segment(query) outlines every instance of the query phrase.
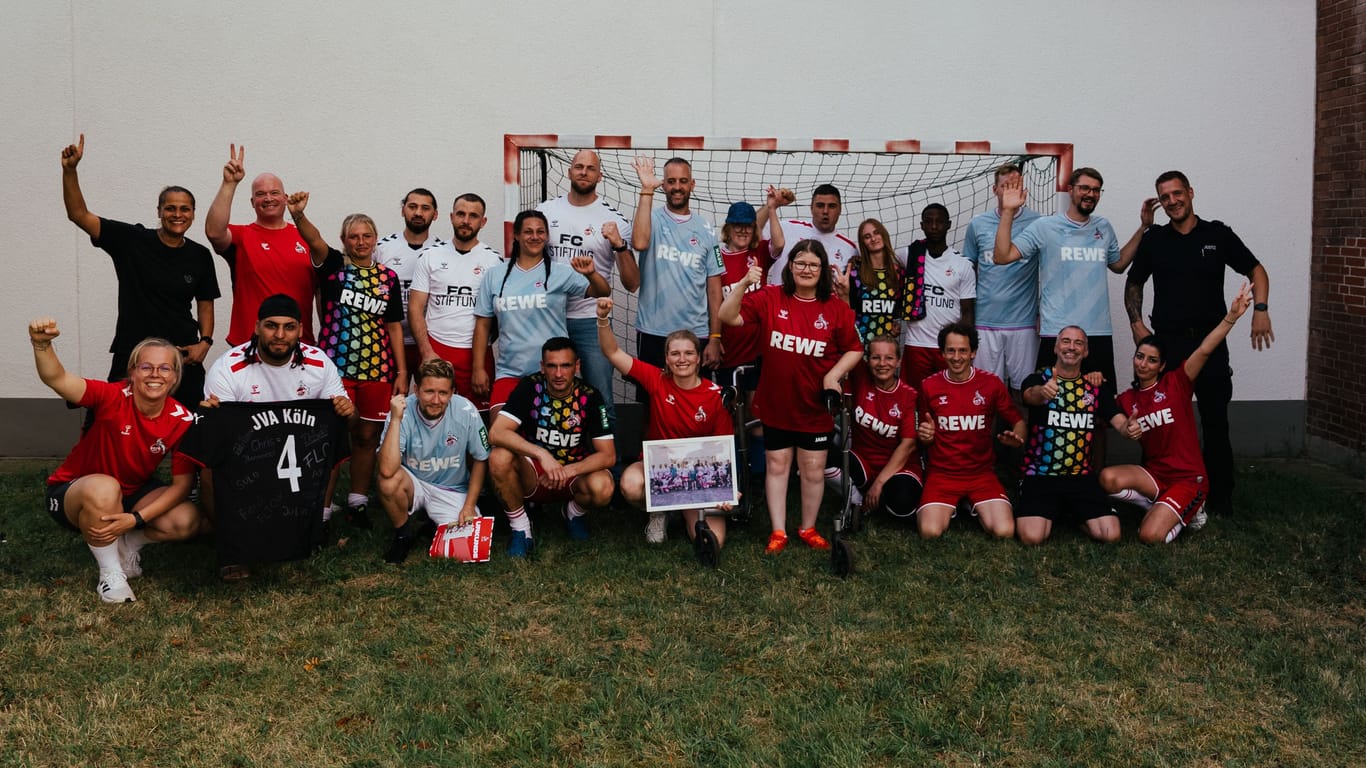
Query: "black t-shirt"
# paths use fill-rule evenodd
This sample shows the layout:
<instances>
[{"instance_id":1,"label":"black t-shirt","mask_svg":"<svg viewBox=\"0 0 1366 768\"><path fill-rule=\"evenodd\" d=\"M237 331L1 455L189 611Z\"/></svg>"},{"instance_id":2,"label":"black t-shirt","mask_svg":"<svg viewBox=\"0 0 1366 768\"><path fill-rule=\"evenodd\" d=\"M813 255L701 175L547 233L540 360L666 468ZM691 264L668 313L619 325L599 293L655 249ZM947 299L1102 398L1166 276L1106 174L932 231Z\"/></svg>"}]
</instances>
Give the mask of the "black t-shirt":
<instances>
[{"instance_id":1,"label":"black t-shirt","mask_svg":"<svg viewBox=\"0 0 1366 768\"><path fill-rule=\"evenodd\" d=\"M1170 224L1151 227L1143 234L1128 275L1128 281L1143 284L1151 275L1154 285L1151 321L1155 333L1195 330L1195 335L1202 335L1220 321L1228 310L1224 290L1225 265L1249 278L1259 262L1233 231L1221 222L1197 219L1196 227L1188 234L1180 234Z\"/></svg>"},{"instance_id":2,"label":"black t-shirt","mask_svg":"<svg viewBox=\"0 0 1366 768\"><path fill-rule=\"evenodd\" d=\"M501 412L518 421L518 433L524 438L547 449L561 465L580 462L597 451L592 441L612 434L605 403L596 389L576 378L570 392L565 398L557 399L550 395L544 374L538 373L523 378L510 395Z\"/></svg>"},{"instance_id":3,"label":"black t-shirt","mask_svg":"<svg viewBox=\"0 0 1366 768\"><path fill-rule=\"evenodd\" d=\"M192 461L213 471L216 546L223 565L307 558L321 537L324 500L331 470L350 455L346 420L336 415L331 399L309 399L293 401L254 403L223 403L214 409L205 409L180 443L178 451Z\"/></svg>"},{"instance_id":4,"label":"black t-shirt","mask_svg":"<svg viewBox=\"0 0 1366 768\"><path fill-rule=\"evenodd\" d=\"M206 247L188 239L178 248L165 245L155 231L144 226L100 218L100 238L91 243L110 254L118 279L118 313L115 334L109 351L126 353L139 342L150 336L162 337L177 345L187 345L199 341L199 326L192 312L194 301L213 301L221 295L211 255Z\"/></svg>"}]
</instances>

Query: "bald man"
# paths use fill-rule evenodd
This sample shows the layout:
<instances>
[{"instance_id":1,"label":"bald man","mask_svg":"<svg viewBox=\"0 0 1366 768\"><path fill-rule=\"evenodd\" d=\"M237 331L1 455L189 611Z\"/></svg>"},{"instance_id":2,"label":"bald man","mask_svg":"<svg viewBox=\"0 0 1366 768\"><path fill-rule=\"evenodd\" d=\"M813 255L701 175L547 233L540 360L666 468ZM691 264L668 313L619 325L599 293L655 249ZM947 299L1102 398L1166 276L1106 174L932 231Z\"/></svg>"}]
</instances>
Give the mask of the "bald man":
<instances>
[{"instance_id":1,"label":"bald man","mask_svg":"<svg viewBox=\"0 0 1366 768\"><path fill-rule=\"evenodd\" d=\"M287 198L281 178L269 173L259 174L251 183L251 204L257 218L250 224L229 224L232 202L238 184L245 178L244 147L230 146L230 158L224 166L222 184L205 217L205 234L213 249L228 262L232 273L232 310L227 340L230 345L240 345L251 339L255 331L255 312L264 299L275 294L284 294L293 298L304 311L302 319L303 341L314 344L313 319L315 276L308 246L295 226L285 220Z\"/></svg>"},{"instance_id":2,"label":"bald man","mask_svg":"<svg viewBox=\"0 0 1366 768\"><path fill-rule=\"evenodd\" d=\"M592 150L582 149L574 156L568 174L570 186L568 193L542 203L538 208L547 218L549 225L548 253L556 261L567 264L574 256L589 255L594 258L596 269L610 284L615 270L619 267L622 286L632 293L639 287L639 269L630 248L632 224L607 201L600 198L595 189L602 176L600 156ZM615 423L612 382L612 367L600 350L596 326L596 298L582 298L570 301L567 314L567 329L580 357L581 377L601 393L608 407L609 418ZM618 260L618 254L628 257Z\"/></svg>"}]
</instances>

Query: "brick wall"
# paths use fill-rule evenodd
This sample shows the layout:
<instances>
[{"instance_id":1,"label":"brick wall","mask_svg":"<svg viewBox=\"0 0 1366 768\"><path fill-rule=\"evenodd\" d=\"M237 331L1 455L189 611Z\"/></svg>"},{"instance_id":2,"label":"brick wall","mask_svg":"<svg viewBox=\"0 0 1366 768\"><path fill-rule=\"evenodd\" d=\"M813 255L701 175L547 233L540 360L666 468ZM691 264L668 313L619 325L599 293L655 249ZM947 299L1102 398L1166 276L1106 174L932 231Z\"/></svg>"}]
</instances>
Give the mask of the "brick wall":
<instances>
[{"instance_id":1,"label":"brick wall","mask_svg":"<svg viewBox=\"0 0 1366 768\"><path fill-rule=\"evenodd\" d=\"M1366 451L1366 336L1366 7L1357 0L1319 0L1317 9L1316 139L1315 143L1306 420L1306 433L1357 453Z\"/></svg>"}]
</instances>

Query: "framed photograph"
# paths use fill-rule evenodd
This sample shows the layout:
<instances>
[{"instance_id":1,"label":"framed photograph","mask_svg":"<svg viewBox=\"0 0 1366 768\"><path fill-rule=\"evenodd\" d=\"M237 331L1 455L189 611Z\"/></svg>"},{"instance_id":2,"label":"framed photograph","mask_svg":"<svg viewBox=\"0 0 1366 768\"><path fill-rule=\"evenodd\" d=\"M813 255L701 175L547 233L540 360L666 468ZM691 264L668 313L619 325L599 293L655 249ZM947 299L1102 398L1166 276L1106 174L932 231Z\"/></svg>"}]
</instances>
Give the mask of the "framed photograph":
<instances>
[{"instance_id":1,"label":"framed photograph","mask_svg":"<svg viewBox=\"0 0 1366 768\"><path fill-rule=\"evenodd\" d=\"M643 442L643 458L646 477L646 509L651 512L714 507L723 504L737 504L739 499L737 480L734 437L730 435L650 441Z\"/></svg>"}]
</instances>

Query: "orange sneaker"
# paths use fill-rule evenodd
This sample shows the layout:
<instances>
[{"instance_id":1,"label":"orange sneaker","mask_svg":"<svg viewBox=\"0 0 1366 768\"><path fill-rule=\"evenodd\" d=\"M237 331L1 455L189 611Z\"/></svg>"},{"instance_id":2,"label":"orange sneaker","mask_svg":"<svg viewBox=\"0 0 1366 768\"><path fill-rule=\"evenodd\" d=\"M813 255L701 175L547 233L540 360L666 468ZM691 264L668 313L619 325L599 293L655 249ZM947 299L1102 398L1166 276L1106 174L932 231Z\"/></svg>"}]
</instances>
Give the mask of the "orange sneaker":
<instances>
[{"instance_id":1,"label":"orange sneaker","mask_svg":"<svg viewBox=\"0 0 1366 768\"><path fill-rule=\"evenodd\" d=\"M815 528L798 529L798 535L810 548L818 550L829 550L830 546L829 542L817 532Z\"/></svg>"},{"instance_id":2,"label":"orange sneaker","mask_svg":"<svg viewBox=\"0 0 1366 768\"><path fill-rule=\"evenodd\" d=\"M784 531L773 531L770 536L765 550L765 554L770 555L775 555L783 551L787 543L788 537Z\"/></svg>"}]
</instances>

